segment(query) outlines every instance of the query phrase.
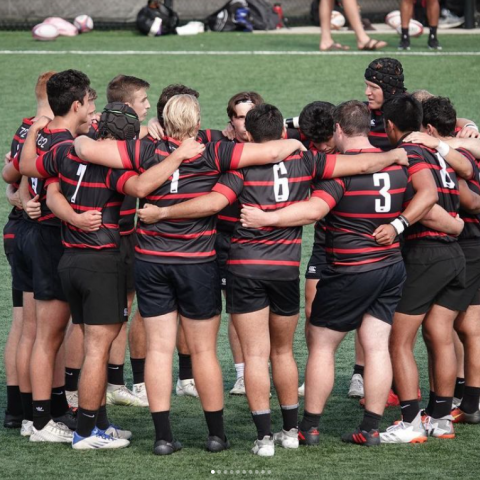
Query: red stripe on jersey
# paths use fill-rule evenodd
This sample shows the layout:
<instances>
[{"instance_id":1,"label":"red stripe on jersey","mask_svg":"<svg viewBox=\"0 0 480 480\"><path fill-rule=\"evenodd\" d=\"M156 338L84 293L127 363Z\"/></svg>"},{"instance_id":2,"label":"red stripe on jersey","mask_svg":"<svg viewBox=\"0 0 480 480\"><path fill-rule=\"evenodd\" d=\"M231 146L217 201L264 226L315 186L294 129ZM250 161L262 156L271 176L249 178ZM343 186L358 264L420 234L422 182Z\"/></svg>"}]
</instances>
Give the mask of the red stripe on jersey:
<instances>
[{"instance_id":1,"label":"red stripe on jersey","mask_svg":"<svg viewBox=\"0 0 480 480\"><path fill-rule=\"evenodd\" d=\"M51 176L45 169L43 160L46 153L48 153L49 152L44 152L44 153L38 156L37 156L35 164L36 166L37 171L39 172L42 177L51 177Z\"/></svg>"},{"instance_id":2,"label":"red stripe on jersey","mask_svg":"<svg viewBox=\"0 0 480 480\"><path fill-rule=\"evenodd\" d=\"M238 143L240 144L236 144L234 148L232 153L230 165L230 169L234 170L238 169L239 164L243 151L244 146L243 142L242 144Z\"/></svg>"},{"instance_id":3,"label":"red stripe on jersey","mask_svg":"<svg viewBox=\"0 0 480 480\"><path fill-rule=\"evenodd\" d=\"M138 169L139 166L139 162L140 148L140 141L136 141L135 146L135 165Z\"/></svg>"},{"instance_id":4,"label":"red stripe on jersey","mask_svg":"<svg viewBox=\"0 0 480 480\"><path fill-rule=\"evenodd\" d=\"M18 171L20 170L19 165L19 158L18 154L13 158L12 163L15 169Z\"/></svg>"},{"instance_id":5,"label":"red stripe on jersey","mask_svg":"<svg viewBox=\"0 0 480 480\"><path fill-rule=\"evenodd\" d=\"M479 219L478 218L466 217L462 217L463 221L466 223L480 223Z\"/></svg>"},{"instance_id":6,"label":"red stripe on jersey","mask_svg":"<svg viewBox=\"0 0 480 480\"><path fill-rule=\"evenodd\" d=\"M220 163L218 155L218 151L220 146L220 144L218 141L215 145L215 155L214 159L217 169L218 172L220 172Z\"/></svg>"},{"instance_id":7,"label":"red stripe on jersey","mask_svg":"<svg viewBox=\"0 0 480 480\"><path fill-rule=\"evenodd\" d=\"M184 199L190 198L194 198L206 195L207 194L211 192L199 192L201 193L180 194L168 194L161 196L147 196L146 198L150 200L156 200L154 201L163 200Z\"/></svg>"},{"instance_id":8,"label":"red stripe on jersey","mask_svg":"<svg viewBox=\"0 0 480 480\"><path fill-rule=\"evenodd\" d=\"M216 234L216 230L211 230L197 233L193 234L169 234L161 232L153 231L149 231L137 228L137 234L148 236L157 237L167 238L186 239L192 239L201 237L206 236L211 236Z\"/></svg>"},{"instance_id":9,"label":"red stripe on jersey","mask_svg":"<svg viewBox=\"0 0 480 480\"><path fill-rule=\"evenodd\" d=\"M207 252L196 252L192 253L186 252L165 252L153 251L139 248L137 245L134 250L140 253L148 255L167 257L171 256L176 257L205 257L214 256L216 252L214 250Z\"/></svg>"},{"instance_id":10,"label":"red stripe on jersey","mask_svg":"<svg viewBox=\"0 0 480 480\"><path fill-rule=\"evenodd\" d=\"M217 217L219 220L236 223L238 220L239 222L239 218L225 216L223 215L218 215Z\"/></svg>"},{"instance_id":11,"label":"red stripe on jersey","mask_svg":"<svg viewBox=\"0 0 480 480\"><path fill-rule=\"evenodd\" d=\"M55 216L52 212L51 214L46 215L37 219L39 220L37 221L41 222L54 218L55 218Z\"/></svg>"},{"instance_id":12,"label":"red stripe on jersey","mask_svg":"<svg viewBox=\"0 0 480 480\"><path fill-rule=\"evenodd\" d=\"M137 172L130 171L129 172L125 172L118 181L117 184L117 190L121 193L125 195L126 194L124 188L127 181L132 178L138 176Z\"/></svg>"},{"instance_id":13,"label":"red stripe on jersey","mask_svg":"<svg viewBox=\"0 0 480 480\"><path fill-rule=\"evenodd\" d=\"M95 211L100 211L103 209L100 207L91 207L74 204L71 204L71 207L75 210L86 211L97 210Z\"/></svg>"},{"instance_id":14,"label":"red stripe on jersey","mask_svg":"<svg viewBox=\"0 0 480 480\"><path fill-rule=\"evenodd\" d=\"M332 196L328 193L324 191L317 190L312 193L312 196L319 198L326 202L330 209L331 210L335 207L337 203L334 197Z\"/></svg>"},{"instance_id":15,"label":"red stripe on jersey","mask_svg":"<svg viewBox=\"0 0 480 480\"><path fill-rule=\"evenodd\" d=\"M15 234L6 234L2 237L5 239L13 239L15 238Z\"/></svg>"},{"instance_id":16,"label":"red stripe on jersey","mask_svg":"<svg viewBox=\"0 0 480 480\"><path fill-rule=\"evenodd\" d=\"M330 248L325 248L326 251L331 252L344 254L367 253L388 250L397 248L401 245L398 242L387 246L372 247L353 249Z\"/></svg>"},{"instance_id":17,"label":"red stripe on jersey","mask_svg":"<svg viewBox=\"0 0 480 480\"><path fill-rule=\"evenodd\" d=\"M211 130L209 129L207 129L206 132L208 142L211 142Z\"/></svg>"},{"instance_id":18,"label":"red stripe on jersey","mask_svg":"<svg viewBox=\"0 0 480 480\"><path fill-rule=\"evenodd\" d=\"M133 166L131 161L129 157L128 149L127 148L126 141L117 141L117 146L121 159L124 168L127 169L133 169Z\"/></svg>"},{"instance_id":19,"label":"red stripe on jersey","mask_svg":"<svg viewBox=\"0 0 480 480\"><path fill-rule=\"evenodd\" d=\"M62 244L66 247L71 248L92 249L97 250L112 248L117 248L117 245L114 243L107 244L100 246L96 246L85 244L78 244L70 243L63 241L62 240Z\"/></svg>"},{"instance_id":20,"label":"red stripe on jersey","mask_svg":"<svg viewBox=\"0 0 480 480\"><path fill-rule=\"evenodd\" d=\"M246 181L248 182L244 182L244 186L272 186L276 183L273 181ZM305 177L288 178L288 183L292 183L309 182L312 180L312 176L303 176Z\"/></svg>"},{"instance_id":21,"label":"red stripe on jersey","mask_svg":"<svg viewBox=\"0 0 480 480\"><path fill-rule=\"evenodd\" d=\"M136 209L132 209L128 210L122 210L120 213L121 216L125 216L134 214L136 213Z\"/></svg>"},{"instance_id":22,"label":"red stripe on jersey","mask_svg":"<svg viewBox=\"0 0 480 480\"><path fill-rule=\"evenodd\" d=\"M352 262L331 262L335 265L353 266L356 265L363 265L367 264L376 263L388 258L388 256L378 258L365 260L364 261Z\"/></svg>"},{"instance_id":23,"label":"red stripe on jersey","mask_svg":"<svg viewBox=\"0 0 480 480\"><path fill-rule=\"evenodd\" d=\"M225 197L226 197L230 205L234 203L237 198L237 196L235 192L227 186L219 183L218 183L213 187L212 191L223 195Z\"/></svg>"},{"instance_id":24,"label":"red stripe on jersey","mask_svg":"<svg viewBox=\"0 0 480 480\"><path fill-rule=\"evenodd\" d=\"M262 209L263 210L274 210L286 207L286 206L298 203L305 200L299 200L301 201L283 202L277 203L273 205L263 205L250 203L246 204L245 205Z\"/></svg>"},{"instance_id":25,"label":"red stripe on jersey","mask_svg":"<svg viewBox=\"0 0 480 480\"><path fill-rule=\"evenodd\" d=\"M386 133L378 132L374 132L370 131L368 135L368 136L381 137L387 137L387 135Z\"/></svg>"},{"instance_id":26,"label":"red stripe on jersey","mask_svg":"<svg viewBox=\"0 0 480 480\"><path fill-rule=\"evenodd\" d=\"M457 190L452 189L442 188L437 187L437 192L442 193L455 195L459 195L459 191Z\"/></svg>"},{"instance_id":27,"label":"red stripe on jersey","mask_svg":"<svg viewBox=\"0 0 480 480\"><path fill-rule=\"evenodd\" d=\"M421 171L425 169L430 169L430 166L426 163L419 163L413 166L409 167L408 166L408 171L409 175L412 175ZM417 157L420 158L422 157Z\"/></svg>"},{"instance_id":28,"label":"red stripe on jersey","mask_svg":"<svg viewBox=\"0 0 480 480\"><path fill-rule=\"evenodd\" d=\"M121 236L127 236L132 234L135 230L135 228L133 228L127 231L123 231L119 232Z\"/></svg>"},{"instance_id":29,"label":"red stripe on jersey","mask_svg":"<svg viewBox=\"0 0 480 480\"><path fill-rule=\"evenodd\" d=\"M289 261L285 261L261 260L227 260L227 264L233 265L237 264L242 265L240 264L249 265L270 265L291 266L299 266L300 262Z\"/></svg>"},{"instance_id":30,"label":"red stripe on jersey","mask_svg":"<svg viewBox=\"0 0 480 480\"><path fill-rule=\"evenodd\" d=\"M328 154L325 158L326 163L322 178L326 179L331 178L336 165L337 156Z\"/></svg>"},{"instance_id":31,"label":"red stripe on jersey","mask_svg":"<svg viewBox=\"0 0 480 480\"><path fill-rule=\"evenodd\" d=\"M256 240L246 239L232 238L231 241L232 243L245 244L263 244L270 245L283 244L287 245L296 244L301 244L303 240L299 239L289 240Z\"/></svg>"},{"instance_id":32,"label":"red stripe on jersey","mask_svg":"<svg viewBox=\"0 0 480 480\"><path fill-rule=\"evenodd\" d=\"M363 191L357 190L359 191L347 191L343 194L346 196L366 196L373 195L378 196L379 192L378 190L369 191L367 190ZM406 188L401 188L399 189L392 189L388 190L389 195L390 194L398 194L406 192Z\"/></svg>"},{"instance_id":33,"label":"red stripe on jersey","mask_svg":"<svg viewBox=\"0 0 480 480\"><path fill-rule=\"evenodd\" d=\"M81 184L82 187L93 188L106 188L106 186L104 183L100 183L86 182L82 181ZM59 177L62 181L71 185L78 185L78 180L72 180L69 178L60 173Z\"/></svg>"},{"instance_id":34,"label":"red stripe on jersey","mask_svg":"<svg viewBox=\"0 0 480 480\"><path fill-rule=\"evenodd\" d=\"M349 213L336 211L332 211L331 213L339 216L353 218L391 218L396 217L401 214L401 211L396 212L380 213L371 214L361 213Z\"/></svg>"},{"instance_id":35,"label":"red stripe on jersey","mask_svg":"<svg viewBox=\"0 0 480 480\"><path fill-rule=\"evenodd\" d=\"M434 231L428 231L417 234L413 234L406 236L407 241L408 240L421 238L430 236L437 237L444 237L448 236L446 233Z\"/></svg>"}]
</instances>

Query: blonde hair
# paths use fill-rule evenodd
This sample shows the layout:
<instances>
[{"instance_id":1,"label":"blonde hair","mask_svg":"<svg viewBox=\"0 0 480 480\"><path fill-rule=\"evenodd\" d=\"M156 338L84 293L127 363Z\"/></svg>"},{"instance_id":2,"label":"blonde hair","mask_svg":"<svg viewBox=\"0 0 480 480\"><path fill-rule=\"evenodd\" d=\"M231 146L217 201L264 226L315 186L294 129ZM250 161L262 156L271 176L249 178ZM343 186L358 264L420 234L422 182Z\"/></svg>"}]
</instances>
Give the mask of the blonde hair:
<instances>
[{"instance_id":1,"label":"blonde hair","mask_svg":"<svg viewBox=\"0 0 480 480\"><path fill-rule=\"evenodd\" d=\"M414 98L421 103L422 103L431 98L435 96L428 91L423 89L419 89L421 90L417 90L412 93L412 97Z\"/></svg>"},{"instance_id":2,"label":"blonde hair","mask_svg":"<svg viewBox=\"0 0 480 480\"><path fill-rule=\"evenodd\" d=\"M48 81L51 77L57 73L58 72L52 71L41 73L37 80L37 82L35 88L35 94L38 101L47 100L47 91L46 86Z\"/></svg>"},{"instance_id":3,"label":"blonde hair","mask_svg":"<svg viewBox=\"0 0 480 480\"><path fill-rule=\"evenodd\" d=\"M166 104L163 113L163 118L167 135L177 140L182 140L189 137L194 137L197 135L200 123L200 106L198 100L192 95L183 94L172 97Z\"/></svg>"}]
</instances>

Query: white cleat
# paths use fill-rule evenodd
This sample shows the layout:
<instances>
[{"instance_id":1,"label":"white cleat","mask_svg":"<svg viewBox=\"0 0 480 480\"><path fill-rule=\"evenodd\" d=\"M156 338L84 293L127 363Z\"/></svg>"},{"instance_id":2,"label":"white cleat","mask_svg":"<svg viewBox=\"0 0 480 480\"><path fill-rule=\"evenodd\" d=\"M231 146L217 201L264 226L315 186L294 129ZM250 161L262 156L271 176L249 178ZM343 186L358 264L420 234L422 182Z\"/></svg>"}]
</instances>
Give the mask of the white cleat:
<instances>
[{"instance_id":1,"label":"white cleat","mask_svg":"<svg viewBox=\"0 0 480 480\"><path fill-rule=\"evenodd\" d=\"M182 380L178 379L176 386L176 392L177 396L189 396L197 398L199 397L195 384L194 379L188 379Z\"/></svg>"},{"instance_id":2,"label":"white cleat","mask_svg":"<svg viewBox=\"0 0 480 480\"><path fill-rule=\"evenodd\" d=\"M120 439L129 440L132 438L132 432L127 430L124 430L113 424L110 424L110 425L105 431L106 434L116 439Z\"/></svg>"},{"instance_id":3,"label":"white cleat","mask_svg":"<svg viewBox=\"0 0 480 480\"><path fill-rule=\"evenodd\" d=\"M427 432L423 423L422 422L421 413L420 411L411 423L401 421L387 428L386 432L380 433L380 443L425 443L428 439Z\"/></svg>"},{"instance_id":4,"label":"white cleat","mask_svg":"<svg viewBox=\"0 0 480 480\"><path fill-rule=\"evenodd\" d=\"M289 449L295 449L299 448L298 428L292 428L291 430L287 431L283 429L279 432L273 434L274 445L280 445L284 448Z\"/></svg>"},{"instance_id":5,"label":"white cleat","mask_svg":"<svg viewBox=\"0 0 480 480\"><path fill-rule=\"evenodd\" d=\"M130 444L129 440L117 438L114 438L103 431L95 428L89 437L82 437L75 432L72 441L72 448L77 450L98 449L116 449L128 447Z\"/></svg>"},{"instance_id":6,"label":"white cleat","mask_svg":"<svg viewBox=\"0 0 480 480\"><path fill-rule=\"evenodd\" d=\"M358 374L354 374L351 379L350 384L348 395L348 397L355 398L363 398L364 396L364 383L362 375Z\"/></svg>"},{"instance_id":7,"label":"white cleat","mask_svg":"<svg viewBox=\"0 0 480 480\"><path fill-rule=\"evenodd\" d=\"M439 419L433 418L429 416L425 418L424 424L428 435L436 438L447 439L451 439L455 438L455 435L453 423L454 418L450 414Z\"/></svg>"},{"instance_id":8,"label":"white cleat","mask_svg":"<svg viewBox=\"0 0 480 480\"><path fill-rule=\"evenodd\" d=\"M245 385L244 381L244 377L238 377L233 387L230 391L230 395L246 395Z\"/></svg>"},{"instance_id":9,"label":"white cleat","mask_svg":"<svg viewBox=\"0 0 480 480\"><path fill-rule=\"evenodd\" d=\"M141 401L146 403L146 406L148 406L148 400L146 388L144 381L143 383L134 384L132 390L133 394L139 398L141 399Z\"/></svg>"},{"instance_id":10,"label":"white cleat","mask_svg":"<svg viewBox=\"0 0 480 480\"><path fill-rule=\"evenodd\" d=\"M135 395L124 385L118 385L108 384L106 394L107 405L131 406L140 407L148 407L148 401L145 401Z\"/></svg>"},{"instance_id":11,"label":"white cleat","mask_svg":"<svg viewBox=\"0 0 480 480\"><path fill-rule=\"evenodd\" d=\"M27 420L23 419L25 420L22 420L22 423L20 432L21 436L28 437L30 437L33 432L33 421Z\"/></svg>"},{"instance_id":12,"label":"white cleat","mask_svg":"<svg viewBox=\"0 0 480 480\"><path fill-rule=\"evenodd\" d=\"M66 397L68 403L70 408L78 408L78 390L74 391L65 391Z\"/></svg>"},{"instance_id":13,"label":"white cleat","mask_svg":"<svg viewBox=\"0 0 480 480\"><path fill-rule=\"evenodd\" d=\"M39 430L32 426L32 433L30 437L30 442L40 442L63 443L71 443L73 438L73 431L68 428L65 424L57 422L50 420L43 429Z\"/></svg>"},{"instance_id":14,"label":"white cleat","mask_svg":"<svg viewBox=\"0 0 480 480\"><path fill-rule=\"evenodd\" d=\"M259 456L266 457L270 457L274 456L275 450L274 441L273 436L266 436L261 440L255 440L254 445L252 449L252 453Z\"/></svg>"},{"instance_id":15,"label":"white cleat","mask_svg":"<svg viewBox=\"0 0 480 480\"><path fill-rule=\"evenodd\" d=\"M303 383L298 389L298 396L303 397L305 396L305 383Z\"/></svg>"}]
</instances>

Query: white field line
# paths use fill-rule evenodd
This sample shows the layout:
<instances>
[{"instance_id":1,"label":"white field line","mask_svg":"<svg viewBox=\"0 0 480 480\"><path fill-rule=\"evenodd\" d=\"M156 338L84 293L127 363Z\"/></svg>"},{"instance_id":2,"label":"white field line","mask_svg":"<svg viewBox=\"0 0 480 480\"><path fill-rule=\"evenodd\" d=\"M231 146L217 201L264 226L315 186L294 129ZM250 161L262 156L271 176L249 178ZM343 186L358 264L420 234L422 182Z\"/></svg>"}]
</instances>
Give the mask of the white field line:
<instances>
[{"instance_id":1,"label":"white field line","mask_svg":"<svg viewBox=\"0 0 480 480\"><path fill-rule=\"evenodd\" d=\"M122 51L90 50L60 50L56 51L44 50L0 50L0 55L104 55L136 55L165 56L188 55L211 56L246 56L250 55L269 56L363 56L374 55L378 56L381 52L371 51L367 52L363 51L347 51L339 52L299 51L146 51L126 50ZM397 52L383 52L386 54L396 56L417 56L421 57L438 56L480 56L480 51L464 52L419 52L411 51L407 52L399 51Z\"/></svg>"}]
</instances>

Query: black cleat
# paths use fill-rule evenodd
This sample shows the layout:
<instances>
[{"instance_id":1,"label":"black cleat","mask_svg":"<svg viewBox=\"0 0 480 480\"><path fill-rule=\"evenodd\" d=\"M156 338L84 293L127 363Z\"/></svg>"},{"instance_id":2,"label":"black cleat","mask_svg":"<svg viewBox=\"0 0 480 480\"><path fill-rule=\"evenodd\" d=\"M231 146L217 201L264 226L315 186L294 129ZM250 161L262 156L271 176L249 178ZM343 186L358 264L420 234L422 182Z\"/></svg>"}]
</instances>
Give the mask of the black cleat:
<instances>
[{"instance_id":1,"label":"black cleat","mask_svg":"<svg viewBox=\"0 0 480 480\"><path fill-rule=\"evenodd\" d=\"M159 455L169 455L174 453L182 449L182 444L174 439L172 442L168 442L165 440L157 440L154 445L154 454Z\"/></svg>"},{"instance_id":2,"label":"black cleat","mask_svg":"<svg viewBox=\"0 0 480 480\"><path fill-rule=\"evenodd\" d=\"M299 429L298 434L299 444L301 445L310 446L314 446L319 444L319 431L317 427L312 427L307 431L303 431Z\"/></svg>"},{"instance_id":3,"label":"black cleat","mask_svg":"<svg viewBox=\"0 0 480 480\"><path fill-rule=\"evenodd\" d=\"M56 422L65 424L70 430L75 431L77 427L77 421L76 410L69 408L69 409L64 415L52 419Z\"/></svg>"},{"instance_id":4,"label":"black cleat","mask_svg":"<svg viewBox=\"0 0 480 480\"><path fill-rule=\"evenodd\" d=\"M226 450L230 448L230 443L226 438L226 436L224 441L222 440L217 436L209 436L206 442L206 447L207 451L214 453L220 452L224 450Z\"/></svg>"},{"instance_id":5,"label":"black cleat","mask_svg":"<svg viewBox=\"0 0 480 480\"><path fill-rule=\"evenodd\" d=\"M409 51L410 49L410 41L409 37L402 37L399 44L398 49L399 50Z\"/></svg>"},{"instance_id":6,"label":"black cleat","mask_svg":"<svg viewBox=\"0 0 480 480\"><path fill-rule=\"evenodd\" d=\"M428 43L428 47L430 50L434 50L441 51L442 49L437 37L433 36L429 36Z\"/></svg>"},{"instance_id":7,"label":"black cleat","mask_svg":"<svg viewBox=\"0 0 480 480\"><path fill-rule=\"evenodd\" d=\"M22 425L23 415L13 415L9 413L6 410L4 418L4 424L3 424L5 428L10 428L12 429L21 428Z\"/></svg>"},{"instance_id":8,"label":"black cleat","mask_svg":"<svg viewBox=\"0 0 480 480\"><path fill-rule=\"evenodd\" d=\"M343 442L348 443L352 443L368 447L380 445L380 435L378 429L373 429L368 432L357 428L355 431L349 434L344 434L341 438Z\"/></svg>"}]
</instances>

